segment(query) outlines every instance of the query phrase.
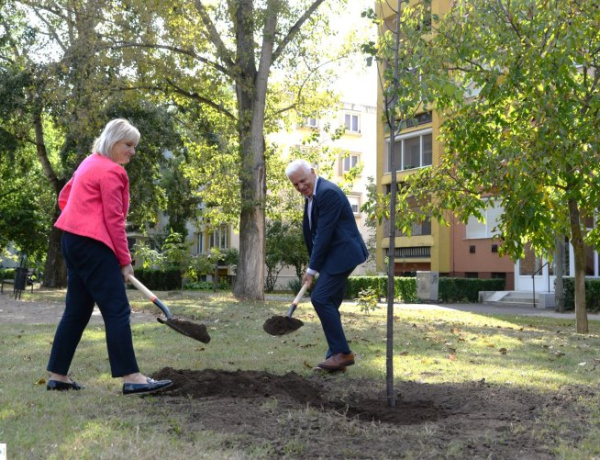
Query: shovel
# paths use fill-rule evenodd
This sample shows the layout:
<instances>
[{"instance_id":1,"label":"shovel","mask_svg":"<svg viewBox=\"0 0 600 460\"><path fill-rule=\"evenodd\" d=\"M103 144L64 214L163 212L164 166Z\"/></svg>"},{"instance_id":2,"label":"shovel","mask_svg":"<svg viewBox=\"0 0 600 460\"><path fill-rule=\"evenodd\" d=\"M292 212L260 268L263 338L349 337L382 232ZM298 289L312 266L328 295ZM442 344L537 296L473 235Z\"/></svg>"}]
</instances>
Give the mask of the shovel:
<instances>
[{"instance_id":1,"label":"shovel","mask_svg":"<svg viewBox=\"0 0 600 460\"><path fill-rule=\"evenodd\" d=\"M308 282L302 286L302 287L291 304L286 316L274 316L265 321L263 328L266 332L272 335L283 335L294 331L302 327L304 323L300 320L291 317L309 286Z\"/></svg>"},{"instance_id":2,"label":"shovel","mask_svg":"<svg viewBox=\"0 0 600 460\"><path fill-rule=\"evenodd\" d=\"M171 313L168 307L151 291L132 275L128 275L128 281L137 289L141 292L154 304L162 310L166 318L158 317L157 320L162 324L164 324L181 334L193 339L206 343L210 342L210 337L207 331L206 326L202 324L198 324L174 318Z\"/></svg>"}]
</instances>

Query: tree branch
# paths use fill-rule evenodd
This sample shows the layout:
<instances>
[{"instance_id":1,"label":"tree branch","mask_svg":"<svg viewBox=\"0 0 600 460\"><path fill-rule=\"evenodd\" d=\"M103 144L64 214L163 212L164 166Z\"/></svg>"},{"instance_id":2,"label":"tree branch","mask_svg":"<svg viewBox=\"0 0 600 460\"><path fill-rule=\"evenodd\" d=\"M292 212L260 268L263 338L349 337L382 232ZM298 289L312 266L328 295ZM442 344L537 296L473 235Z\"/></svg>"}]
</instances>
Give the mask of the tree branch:
<instances>
[{"instance_id":1,"label":"tree branch","mask_svg":"<svg viewBox=\"0 0 600 460\"><path fill-rule=\"evenodd\" d=\"M199 13L207 31L207 37L210 41L217 49L218 53L223 57L223 61L229 69L231 73L233 73L235 66L234 54L230 51L222 40L214 24L210 18L202 1L203 0L195 0L195 5L198 12Z\"/></svg>"},{"instance_id":2,"label":"tree branch","mask_svg":"<svg viewBox=\"0 0 600 460\"><path fill-rule=\"evenodd\" d=\"M117 42L114 44L97 48L100 49L115 49L133 47L152 49L157 49L166 50L189 56L227 75L232 78L235 78L228 68L224 67L217 63L209 60L202 56L201 56L191 49L186 49L167 45L151 44L127 42Z\"/></svg>"},{"instance_id":3,"label":"tree branch","mask_svg":"<svg viewBox=\"0 0 600 460\"><path fill-rule=\"evenodd\" d=\"M273 53L272 58L272 62L275 63L281 55L291 40L298 34L300 30L303 25L307 20L314 12L325 0L315 0L299 19L296 22L290 29L287 34L284 38L279 44L277 48Z\"/></svg>"}]
</instances>

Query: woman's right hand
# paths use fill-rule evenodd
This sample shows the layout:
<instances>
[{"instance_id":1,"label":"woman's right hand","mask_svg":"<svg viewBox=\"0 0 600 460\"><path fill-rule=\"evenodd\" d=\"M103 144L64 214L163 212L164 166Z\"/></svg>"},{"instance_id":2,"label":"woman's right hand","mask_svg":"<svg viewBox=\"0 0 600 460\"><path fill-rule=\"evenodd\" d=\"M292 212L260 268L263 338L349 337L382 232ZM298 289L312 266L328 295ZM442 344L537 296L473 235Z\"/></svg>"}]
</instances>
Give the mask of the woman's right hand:
<instances>
[{"instance_id":1,"label":"woman's right hand","mask_svg":"<svg viewBox=\"0 0 600 460\"><path fill-rule=\"evenodd\" d=\"M129 277L129 276L134 274L133 266L130 264L126 265L121 267L121 272L123 276L124 281L127 282Z\"/></svg>"}]
</instances>

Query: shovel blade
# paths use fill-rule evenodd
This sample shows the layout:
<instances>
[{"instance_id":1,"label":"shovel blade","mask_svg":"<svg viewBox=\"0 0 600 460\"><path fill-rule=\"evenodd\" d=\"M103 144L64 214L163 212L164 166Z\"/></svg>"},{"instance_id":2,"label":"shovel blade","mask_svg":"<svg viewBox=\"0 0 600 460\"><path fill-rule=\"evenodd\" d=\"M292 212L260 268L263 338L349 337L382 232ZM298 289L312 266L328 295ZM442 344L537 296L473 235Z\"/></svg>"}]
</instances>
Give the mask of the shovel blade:
<instances>
[{"instance_id":1,"label":"shovel blade","mask_svg":"<svg viewBox=\"0 0 600 460\"><path fill-rule=\"evenodd\" d=\"M209 334L205 325L191 322L174 318L166 319L159 317L156 319L162 324L166 325L177 332L188 337L204 343L209 343L211 339Z\"/></svg>"}]
</instances>

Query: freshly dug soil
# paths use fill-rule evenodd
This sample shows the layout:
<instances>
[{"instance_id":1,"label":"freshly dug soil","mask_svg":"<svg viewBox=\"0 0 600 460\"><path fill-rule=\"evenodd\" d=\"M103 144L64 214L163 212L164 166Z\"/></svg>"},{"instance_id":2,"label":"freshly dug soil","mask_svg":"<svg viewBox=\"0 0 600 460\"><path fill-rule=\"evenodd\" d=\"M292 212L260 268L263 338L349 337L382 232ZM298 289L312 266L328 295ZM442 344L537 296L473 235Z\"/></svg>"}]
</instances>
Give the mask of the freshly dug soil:
<instances>
[{"instance_id":1,"label":"freshly dug soil","mask_svg":"<svg viewBox=\"0 0 600 460\"><path fill-rule=\"evenodd\" d=\"M190 321L174 318L172 318L167 320L159 316L158 321L170 327L176 331L191 338L205 343L209 343L211 339L206 327L204 324L198 324Z\"/></svg>"},{"instance_id":2,"label":"freshly dug soil","mask_svg":"<svg viewBox=\"0 0 600 460\"><path fill-rule=\"evenodd\" d=\"M265 321L263 325L264 331L272 335L283 335L295 331L304 325L302 321L298 319L285 316L274 316Z\"/></svg>"},{"instance_id":3,"label":"freshly dug soil","mask_svg":"<svg viewBox=\"0 0 600 460\"><path fill-rule=\"evenodd\" d=\"M450 451L461 452L457 458L492 459L510 458L555 459L553 450L559 439L535 434L543 428L539 420L542 413L550 408L583 428L586 415L579 413L575 401L590 389L567 388L556 394L542 394L510 386L488 384L483 380L474 382L429 384L403 380L395 385L395 407L389 407L382 382L366 379L353 379L347 374L316 374L303 377L293 372L280 376L261 371L187 370L164 368L151 376L157 379L170 379L175 383L169 390L154 395L153 403L178 408L180 436L201 430L232 433L239 436L239 446L243 449L269 449L270 458L444 458ZM561 433L562 440L568 433ZM572 436L578 436L575 428Z\"/></svg>"}]
</instances>

